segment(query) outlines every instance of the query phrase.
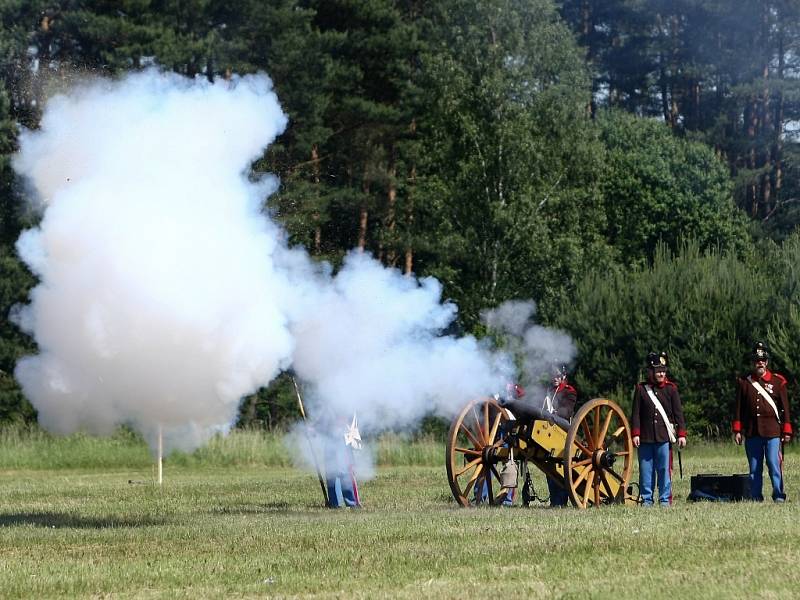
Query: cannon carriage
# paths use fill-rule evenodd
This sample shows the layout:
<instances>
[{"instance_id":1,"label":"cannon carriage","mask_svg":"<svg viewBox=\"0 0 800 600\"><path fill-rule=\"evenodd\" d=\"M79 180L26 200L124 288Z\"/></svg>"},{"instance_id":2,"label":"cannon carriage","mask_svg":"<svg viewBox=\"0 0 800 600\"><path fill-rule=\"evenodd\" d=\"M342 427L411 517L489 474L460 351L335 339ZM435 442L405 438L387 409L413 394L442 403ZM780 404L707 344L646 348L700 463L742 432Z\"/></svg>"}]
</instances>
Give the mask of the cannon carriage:
<instances>
[{"instance_id":1,"label":"cannon carriage","mask_svg":"<svg viewBox=\"0 0 800 600\"><path fill-rule=\"evenodd\" d=\"M519 476L523 477L523 502L528 503L524 488L529 482L528 469L532 464L567 490L572 505L582 508L622 502L635 503L628 486L632 469L633 447L630 426L624 413L615 402L602 398L593 399L584 404L569 421L545 413L537 407L520 401L508 401L498 397L470 401L451 423L446 448L446 465L449 484L455 499L462 506L481 504L499 505L509 498L509 490L517 486Z\"/></svg>"}]
</instances>

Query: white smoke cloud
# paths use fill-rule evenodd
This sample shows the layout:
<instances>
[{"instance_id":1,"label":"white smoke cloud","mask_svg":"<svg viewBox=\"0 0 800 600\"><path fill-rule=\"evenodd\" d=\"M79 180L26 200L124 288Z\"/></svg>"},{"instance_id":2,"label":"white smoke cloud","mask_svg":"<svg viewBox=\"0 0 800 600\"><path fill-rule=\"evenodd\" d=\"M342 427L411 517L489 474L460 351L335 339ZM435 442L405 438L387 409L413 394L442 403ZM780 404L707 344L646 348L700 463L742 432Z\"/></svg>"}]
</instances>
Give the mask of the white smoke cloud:
<instances>
[{"instance_id":1,"label":"white smoke cloud","mask_svg":"<svg viewBox=\"0 0 800 600\"><path fill-rule=\"evenodd\" d=\"M398 270L386 268L365 254L354 252L346 257L343 267L332 280L326 280L313 294L314 300L294 322L292 328L296 345L294 367L300 378L311 384L309 391L313 403L346 415L357 411L362 425L368 430L405 427L429 413L451 415L468 400L498 390L511 375L513 368L504 355L496 355L472 337L457 338L438 335L456 316L456 307L450 303L441 303L441 284L433 278L418 280L403 276Z\"/></svg>"},{"instance_id":2,"label":"white smoke cloud","mask_svg":"<svg viewBox=\"0 0 800 600\"><path fill-rule=\"evenodd\" d=\"M554 371L562 366L569 367L576 357L577 350L571 337L565 332L545 327L534 322L537 307L534 301L511 300L504 303L494 309L483 311L482 317L487 326L504 337L507 349L521 361L522 380L528 388L527 401L534 403L544 399L547 385Z\"/></svg>"},{"instance_id":3,"label":"white smoke cloud","mask_svg":"<svg viewBox=\"0 0 800 600\"><path fill-rule=\"evenodd\" d=\"M280 303L289 293L288 284L276 270L270 255L281 239L278 230L258 212L265 190L275 188L274 180L249 181L247 167L287 124L267 76L254 76L213 84L149 70L115 82L93 81L48 102L39 131L23 132L14 167L32 181L46 208L40 226L21 235L17 251L42 281L31 293L31 304L18 313L19 323L36 338L41 354L20 360L15 373L47 429L60 433L83 429L104 435L121 422L131 423L151 439L162 424L168 447L194 448L213 432L226 429L235 418L240 397L269 382L289 362L293 344Z\"/></svg>"},{"instance_id":4,"label":"white smoke cloud","mask_svg":"<svg viewBox=\"0 0 800 600\"><path fill-rule=\"evenodd\" d=\"M440 334L456 316L456 306L442 301L439 281L407 277L362 253L352 252L334 276L329 265L313 262L303 249L287 247L285 233L260 210L264 198L277 187L273 178L253 179L249 167L287 124L266 75L250 76L213 84L149 70L114 81L93 81L49 101L39 130L23 133L14 168L31 180L45 209L40 226L23 234L16 248L40 279L29 304L15 312L16 321L36 338L40 354L20 360L15 373L48 430L65 433L80 429L104 435L120 423L130 423L153 443L159 427L163 427L166 448L194 449L216 431L227 431L236 418L240 398L267 384L282 370L292 366L305 386L311 410L330 423L357 412L362 433L409 426L429 412L449 416L470 399L499 391L515 375L510 355L496 352L472 337L457 338ZM527 326L524 348L542 350L540 340L559 345L560 335Z\"/></svg>"}]
</instances>

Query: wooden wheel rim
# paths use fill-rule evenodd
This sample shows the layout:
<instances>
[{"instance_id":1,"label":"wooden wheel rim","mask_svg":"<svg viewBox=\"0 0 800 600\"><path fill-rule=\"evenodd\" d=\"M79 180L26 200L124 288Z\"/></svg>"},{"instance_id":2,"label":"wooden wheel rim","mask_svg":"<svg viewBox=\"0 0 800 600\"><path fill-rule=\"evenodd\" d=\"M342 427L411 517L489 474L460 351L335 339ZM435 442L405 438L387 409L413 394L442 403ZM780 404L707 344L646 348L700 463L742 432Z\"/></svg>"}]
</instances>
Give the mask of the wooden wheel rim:
<instances>
[{"instance_id":1,"label":"wooden wheel rim","mask_svg":"<svg viewBox=\"0 0 800 600\"><path fill-rule=\"evenodd\" d=\"M615 402L599 397L586 403L573 418L566 440L565 478L570 498L573 504L578 507L599 506L604 503L622 501L632 469L633 447L630 426L624 413ZM617 495L612 497L610 493L611 487L608 482L614 479L620 486ZM616 459L612 467L606 464L606 453L612 454Z\"/></svg>"},{"instance_id":2,"label":"wooden wheel rim","mask_svg":"<svg viewBox=\"0 0 800 600\"><path fill-rule=\"evenodd\" d=\"M470 401L456 417L451 424L446 447L446 466L449 485L456 501L462 506L469 506L477 504L475 490L486 483L488 490L488 504L499 503L508 490L501 488L498 469L485 461L486 451L491 448L500 446L499 437L501 425L511 419L508 411L491 398Z\"/></svg>"}]
</instances>

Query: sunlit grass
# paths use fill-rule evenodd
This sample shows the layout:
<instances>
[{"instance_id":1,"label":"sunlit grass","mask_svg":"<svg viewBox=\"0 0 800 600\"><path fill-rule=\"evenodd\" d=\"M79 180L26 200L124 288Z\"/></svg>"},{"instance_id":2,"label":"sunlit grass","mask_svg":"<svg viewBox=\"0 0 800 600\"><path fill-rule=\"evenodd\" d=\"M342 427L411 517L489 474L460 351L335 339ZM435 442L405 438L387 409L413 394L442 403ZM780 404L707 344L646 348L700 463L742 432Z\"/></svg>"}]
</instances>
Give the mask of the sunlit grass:
<instances>
[{"instance_id":1,"label":"sunlit grass","mask_svg":"<svg viewBox=\"0 0 800 600\"><path fill-rule=\"evenodd\" d=\"M435 597L653 598L794 597L800 580L795 562L800 533L800 468L792 451L787 461L788 504L688 504L689 477L700 472L744 472L743 449L732 446L695 446L684 453L685 479L675 478L676 505L668 510L617 506L593 510L551 510L538 503L531 507L459 509L451 499L443 465L378 467L374 480L361 483L364 510L324 510L317 481L312 474L288 468L240 464L202 464L198 454L187 467L169 462L163 487L153 485L151 460L145 448L142 466L56 469L3 467L0 477L0 598L109 597L227 598L232 597ZM244 437L235 450L217 448L211 454L253 456L253 438ZM423 458L427 452L393 455L393 441L377 455ZM545 490L543 478L536 473L536 487ZM59 443L45 438L35 444Z\"/></svg>"},{"instance_id":2,"label":"sunlit grass","mask_svg":"<svg viewBox=\"0 0 800 600\"><path fill-rule=\"evenodd\" d=\"M97 437L79 433L66 436L54 436L35 427L0 427L0 469L29 469L92 468L105 469L119 467L148 468L154 458L142 438L124 427L111 437ZM293 462L282 434L255 430L236 430L226 436L215 436L203 447L191 453L175 452L166 457L165 465L188 467L262 466L289 467ZM396 434L385 434L374 440L367 440L367 452L371 452L377 465L432 466L443 464L444 444L431 438L418 439Z\"/></svg>"}]
</instances>

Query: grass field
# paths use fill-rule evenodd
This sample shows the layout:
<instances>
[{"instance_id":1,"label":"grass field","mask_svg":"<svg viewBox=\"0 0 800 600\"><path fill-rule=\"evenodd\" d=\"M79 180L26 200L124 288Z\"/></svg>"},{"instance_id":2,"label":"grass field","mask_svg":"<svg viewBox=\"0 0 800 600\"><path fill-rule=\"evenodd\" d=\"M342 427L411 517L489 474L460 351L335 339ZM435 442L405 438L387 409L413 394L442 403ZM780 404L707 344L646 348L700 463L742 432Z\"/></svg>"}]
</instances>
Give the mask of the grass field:
<instances>
[{"instance_id":1,"label":"grass field","mask_svg":"<svg viewBox=\"0 0 800 600\"><path fill-rule=\"evenodd\" d=\"M240 434L198 453L167 461L163 488L154 487L148 453L135 439L97 440L80 436L63 439L7 433L0 448L0 598L94 597L147 598L311 597L320 598L420 597L667 598L788 598L800 595L798 556L800 545L800 457L789 451L786 476L790 503L688 504L689 474L704 472L743 472L743 450L725 445L699 446L684 452L685 479L676 481L677 504L669 509L610 507L586 511L533 507L459 509L450 498L440 445L430 442L407 444L396 439L382 442L376 478L361 485L365 509L333 511L322 508L316 477L281 466L280 443L257 434ZM545 488L542 477L536 477L537 488Z\"/></svg>"}]
</instances>

